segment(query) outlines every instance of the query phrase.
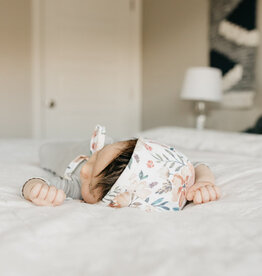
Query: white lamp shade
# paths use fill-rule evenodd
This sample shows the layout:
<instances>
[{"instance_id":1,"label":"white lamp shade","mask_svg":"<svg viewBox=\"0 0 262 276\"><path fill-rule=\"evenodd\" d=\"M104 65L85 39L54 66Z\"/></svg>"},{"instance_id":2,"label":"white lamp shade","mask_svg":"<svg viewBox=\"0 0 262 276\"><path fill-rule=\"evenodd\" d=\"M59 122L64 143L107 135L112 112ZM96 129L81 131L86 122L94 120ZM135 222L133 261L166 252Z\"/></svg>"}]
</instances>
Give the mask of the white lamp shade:
<instances>
[{"instance_id":1,"label":"white lamp shade","mask_svg":"<svg viewBox=\"0 0 262 276\"><path fill-rule=\"evenodd\" d=\"M181 96L182 99L190 100L205 101L217 102L221 101L222 95L222 73L220 69L208 67L194 67L187 70L182 89Z\"/></svg>"}]
</instances>

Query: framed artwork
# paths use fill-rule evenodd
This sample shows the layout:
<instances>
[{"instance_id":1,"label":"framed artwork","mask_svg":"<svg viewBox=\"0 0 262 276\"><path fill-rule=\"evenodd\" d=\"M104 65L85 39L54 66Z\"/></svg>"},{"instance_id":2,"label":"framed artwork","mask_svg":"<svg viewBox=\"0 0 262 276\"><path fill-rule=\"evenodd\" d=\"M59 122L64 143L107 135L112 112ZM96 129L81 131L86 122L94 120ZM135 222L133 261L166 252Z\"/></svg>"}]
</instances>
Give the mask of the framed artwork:
<instances>
[{"instance_id":1,"label":"framed artwork","mask_svg":"<svg viewBox=\"0 0 262 276\"><path fill-rule=\"evenodd\" d=\"M252 107L256 90L255 81L255 67L257 47L259 43L259 33L256 24L256 14L257 0L210 0L210 31L209 35L210 45L210 66L221 69L223 74L223 92L224 90L222 105L228 108L245 108Z\"/></svg>"}]
</instances>

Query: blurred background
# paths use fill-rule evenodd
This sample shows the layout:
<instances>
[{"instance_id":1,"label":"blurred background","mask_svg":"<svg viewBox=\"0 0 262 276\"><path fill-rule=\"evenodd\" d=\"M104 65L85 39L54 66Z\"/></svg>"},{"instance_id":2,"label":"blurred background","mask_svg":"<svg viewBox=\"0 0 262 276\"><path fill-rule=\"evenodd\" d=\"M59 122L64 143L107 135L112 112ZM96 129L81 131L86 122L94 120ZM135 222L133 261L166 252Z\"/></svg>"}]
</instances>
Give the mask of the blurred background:
<instances>
[{"instance_id":1,"label":"blurred background","mask_svg":"<svg viewBox=\"0 0 262 276\"><path fill-rule=\"evenodd\" d=\"M216 34L216 23L227 19L226 28L236 23L234 18L252 18L252 29L259 32L262 28L262 0L252 1L253 5L246 16L241 7L233 14L242 0L219 0L215 1L203 0L0 0L0 138L88 138L97 123L107 126L108 134L116 137L129 136L138 131L161 126L195 127L195 114L193 102L182 100L180 96L185 74L188 68L199 66L209 66L211 49L220 45L216 38L224 33ZM221 52L230 50L232 54L240 52L241 59L248 63L247 72L254 71L248 82L251 86L253 101L248 105L228 106L215 103L209 104L206 128L228 131L241 131L253 125L262 113L262 48L261 42L246 46L227 37L227 28L224 32L225 40L219 47ZM251 22L239 22L246 34L245 25ZM247 56L243 56L244 46L253 51L247 50ZM236 85L238 92L246 85L246 81L242 86ZM219 8L221 18L214 18ZM237 26L236 37L242 36ZM222 69L224 76L229 71ZM229 36L234 30L229 29ZM222 7L216 7L217 2Z\"/></svg>"}]
</instances>

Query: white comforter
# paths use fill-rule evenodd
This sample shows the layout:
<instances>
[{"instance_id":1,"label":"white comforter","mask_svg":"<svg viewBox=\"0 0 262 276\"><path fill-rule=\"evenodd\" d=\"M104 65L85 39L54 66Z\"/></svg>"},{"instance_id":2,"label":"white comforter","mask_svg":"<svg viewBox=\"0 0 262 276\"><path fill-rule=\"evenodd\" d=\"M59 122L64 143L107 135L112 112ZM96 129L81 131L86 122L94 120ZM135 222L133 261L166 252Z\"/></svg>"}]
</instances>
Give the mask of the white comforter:
<instances>
[{"instance_id":1,"label":"white comforter","mask_svg":"<svg viewBox=\"0 0 262 276\"><path fill-rule=\"evenodd\" d=\"M134 209L125 208L119 209L85 204L79 201L68 200L60 207L37 207L19 197L19 188L25 179L32 176L44 176L45 172L38 167L38 146L44 141L22 140L1 140L0 145L0 275L112 275L262 275L262 136L208 131L199 132L193 129L175 128L162 128L142 133L147 137L155 138L174 145L193 160L202 160L209 163L217 178L217 184L221 187L223 195L221 200L201 205L188 204L182 212L164 213L147 213Z\"/></svg>"}]
</instances>

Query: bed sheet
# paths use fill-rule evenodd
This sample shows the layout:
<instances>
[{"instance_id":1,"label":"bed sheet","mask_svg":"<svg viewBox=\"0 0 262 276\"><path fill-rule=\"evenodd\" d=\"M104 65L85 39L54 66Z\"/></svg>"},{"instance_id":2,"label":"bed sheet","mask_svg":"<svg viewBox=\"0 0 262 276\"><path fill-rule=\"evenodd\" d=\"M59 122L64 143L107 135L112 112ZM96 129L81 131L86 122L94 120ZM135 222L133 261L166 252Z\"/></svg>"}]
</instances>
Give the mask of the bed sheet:
<instances>
[{"instance_id":1,"label":"bed sheet","mask_svg":"<svg viewBox=\"0 0 262 276\"><path fill-rule=\"evenodd\" d=\"M208 162L215 173L217 184L221 187L223 195L220 200L201 205L188 204L182 212L164 213L146 213L139 210L127 208L119 209L86 204L78 200L68 200L60 207L37 207L19 197L19 188L29 176L45 176L46 172L39 168L38 155L38 148L45 141L27 140L0 140L0 164L1 168L0 179L0 275L65 275L195 275L261 275L262 267L262 156L262 137L254 135L244 136L231 133L208 131L198 132L194 129L172 128L160 128L136 134L157 139L175 146L193 160L202 160ZM235 141L230 140L235 136Z\"/></svg>"}]
</instances>

